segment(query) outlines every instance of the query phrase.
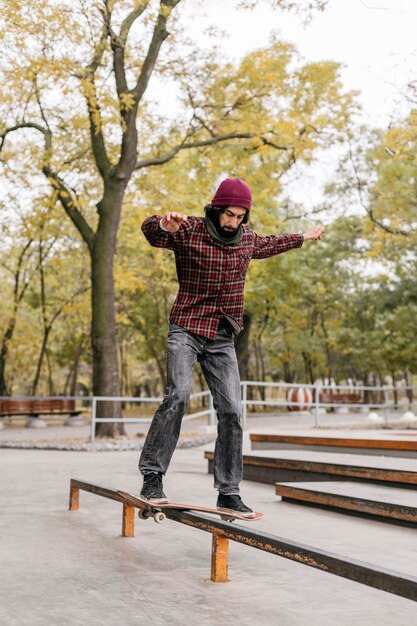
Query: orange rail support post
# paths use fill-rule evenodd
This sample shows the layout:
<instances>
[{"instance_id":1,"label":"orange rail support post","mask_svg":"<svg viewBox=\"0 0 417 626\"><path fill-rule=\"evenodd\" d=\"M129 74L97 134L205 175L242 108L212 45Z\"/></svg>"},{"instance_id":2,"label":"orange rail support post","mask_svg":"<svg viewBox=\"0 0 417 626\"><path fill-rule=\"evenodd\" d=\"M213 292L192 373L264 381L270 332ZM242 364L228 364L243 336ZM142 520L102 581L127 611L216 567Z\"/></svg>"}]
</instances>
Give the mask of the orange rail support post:
<instances>
[{"instance_id":1,"label":"orange rail support post","mask_svg":"<svg viewBox=\"0 0 417 626\"><path fill-rule=\"evenodd\" d=\"M79 487L73 483L71 479L70 488L69 509L70 510L78 510L79 508Z\"/></svg>"},{"instance_id":2,"label":"orange rail support post","mask_svg":"<svg viewBox=\"0 0 417 626\"><path fill-rule=\"evenodd\" d=\"M134 528L135 510L135 506L123 503L122 526L122 537L134 537Z\"/></svg>"},{"instance_id":3,"label":"orange rail support post","mask_svg":"<svg viewBox=\"0 0 417 626\"><path fill-rule=\"evenodd\" d=\"M211 571L211 580L214 582L228 582L228 554L229 540L226 538L216 533L213 533L212 538L212 548Z\"/></svg>"}]
</instances>

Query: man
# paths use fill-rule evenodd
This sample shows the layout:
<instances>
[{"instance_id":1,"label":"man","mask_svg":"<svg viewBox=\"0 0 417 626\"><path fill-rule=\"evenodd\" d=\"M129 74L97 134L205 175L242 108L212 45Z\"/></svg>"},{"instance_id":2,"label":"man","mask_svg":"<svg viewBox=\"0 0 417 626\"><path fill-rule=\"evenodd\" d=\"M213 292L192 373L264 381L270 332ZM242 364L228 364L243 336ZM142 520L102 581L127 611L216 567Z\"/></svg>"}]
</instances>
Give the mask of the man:
<instances>
[{"instance_id":1,"label":"man","mask_svg":"<svg viewBox=\"0 0 417 626\"><path fill-rule=\"evenodd\" d=\"M179 291L170 315L167 357L167 387L163 402L156 412L145 441L139 463L139 469L143 476L141 496L155 503L168 502L163 490L162 478L167 470L178 440L182 418L187 408L191 387L193 365L199 362L211 393L218 418L218 432L214 455L214 486L219 492L217 507L252 517L254 512L241 501L239 487L242 475L241 389L233 336L242 330L242 322L245 277L251 259L265 258L302 246L304 241L319 239L325 230L322 226L314 226L304 234L271 235L261 238L247 226L252 204L252 194L248 185L239 179L226 179L219 186L210 204L205 207L205 217L189 217L176 212L169 212L163 217L155 215L146 219L141 228L151 246L167 248L174 252L179 286Z\"/></svg>"}]
</instances>

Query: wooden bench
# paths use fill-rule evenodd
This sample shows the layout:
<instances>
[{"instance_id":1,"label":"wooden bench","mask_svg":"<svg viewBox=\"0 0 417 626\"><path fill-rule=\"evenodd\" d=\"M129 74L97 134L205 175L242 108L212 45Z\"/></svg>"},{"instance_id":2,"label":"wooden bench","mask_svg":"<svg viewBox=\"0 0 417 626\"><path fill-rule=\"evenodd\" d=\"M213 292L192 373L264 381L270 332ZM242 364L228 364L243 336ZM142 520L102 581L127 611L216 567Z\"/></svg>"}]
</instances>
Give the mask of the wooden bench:
<instances>
[{"instance_id":1,"label":"wooden bench","mask_svg":"<svg viewBox=\"0 0 417 626\"><path fill-rule=\"evenodd\" d=\"M381 455L400 457L417 458L417 436L413 439L393 439L373 438L335 437L314 436L278 434L256 433L250 433L251 449L256 450L266 449L273 450L277 449L288 450L310 450L328 452L336 452L354 454Z\"/></svg>"},{"instance_id":2,"label":"wooden bench","mask_svg":"<svg viewBox=\"0 0 417 626\"><path fill-rule=\"evenodd\" d=\"M328 392L319 392L319 398L320 402L327 403L362 403L362 396L358 393L350 393Z\"/></svg>"},{"instance_id":3,"label":"wooden bench","mask_svg":"<svg viewBox=\"0 0 417 626\"><path fill-rule=\"evenodd\" d=\"M348 393L326 392L320 392L319 395L319 400L320 404L327 405L325 404L332 405L341 405L345 404L354 405L363 403L363 399L359 393ZM329 406L329 409L333 411L335 407Z\"/></svg>"},{"instance_id":4,"label":"wooden bench","mask_svg":"<svg viewBox=\"0 0 417 626\"><path fill-rule=\"evenodd\" d=\"M80 414L83 410L75 408L75 400L64 398L60 399L38 398L4 398L0 400L0 417L26 416L33 417L39 417L39 415L66 415L75 416Z\"/></svg>"},{"instance_id":5,"label":"wooden bench","mask_svg":"<svg viewBox=\"0 0 417 626\"><path fill-rule=\"evenodd\" d=\"M332 460L323 460L323 454L315 452L304 452L300 458L295 451L284 451L280 453L271 451L265 451L261 453L249 453L243 455L243 479L270 484L274 484L278 482L298 482L340 480L361 481L407 488L417 489L417 472L410 469L412 463L407 459L351 459L347 461L345 455L331 454ZM208 472L213 473L213 465L214 453L206 450L205 457L208 461Z\"/></svg>"},{"instance_id":6,"label":"wooden bench","mask_svg":"<svg viewBox=\"0 0 417 626\"><path fill-rule=\"evenodd\" d=\"M344 513L354 514L384 520L403 525L417 526L417 494L416 490L401 489L379 485L337 481L338 482L300 483L277 483L275 487L277 495L281 496L283 501L329 509Z\"/></svg>"}]
</instances>

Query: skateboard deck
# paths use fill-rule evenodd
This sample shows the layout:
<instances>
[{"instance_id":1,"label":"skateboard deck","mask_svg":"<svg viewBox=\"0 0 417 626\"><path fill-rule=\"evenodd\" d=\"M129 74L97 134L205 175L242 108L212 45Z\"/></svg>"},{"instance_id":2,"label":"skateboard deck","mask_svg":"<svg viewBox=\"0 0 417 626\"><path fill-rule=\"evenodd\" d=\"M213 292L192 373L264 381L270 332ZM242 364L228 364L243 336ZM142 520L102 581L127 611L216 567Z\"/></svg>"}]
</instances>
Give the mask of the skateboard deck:
<instances>
[{"instance_id":1,"label":"skateboard deck","mask_svg":"<svg viewBox=\"0 0 417 626\"><path fill-rule=\"evenodd\" d=\"M138 514L141 519L145 519L153 517L154 521L158 523L163 521L166 517L163 511L165 509L173 509L185 511L190 511L203 512L220 516L222 520L229 521L239 520L246 521L256 521L263 518L264 514L260 512L254 512L254 516L249 518L241 514L224 509L220 509L198 505L173 502L161 503L156 504L126 492L118 490L117 493L127 499L139 509Z\"/></svg>"}]
</instances>

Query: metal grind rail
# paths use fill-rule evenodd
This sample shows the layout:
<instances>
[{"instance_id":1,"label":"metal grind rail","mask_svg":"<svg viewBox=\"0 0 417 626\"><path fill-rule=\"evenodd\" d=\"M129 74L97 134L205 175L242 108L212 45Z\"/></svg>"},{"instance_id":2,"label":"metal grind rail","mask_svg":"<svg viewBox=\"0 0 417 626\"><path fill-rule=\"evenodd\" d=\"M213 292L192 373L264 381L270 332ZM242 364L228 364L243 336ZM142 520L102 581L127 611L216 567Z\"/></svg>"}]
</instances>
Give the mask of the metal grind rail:
<instances>
[{"instance_id":1,"label":"metal grind rail","mask_svg":"<svg viewBox=\"0 0 417 626\"><path fill-rule=\"evenodd\" d=\"M294 542L265 532L260 532L239 524L222 521L209 515L178 510L163 509L167 518L212 534L211 577L212 582L228 582L228 548L230 540L277 555L302 564L384 591L412 600L417 601L417 578L396 571L383 568L369 563L348 558L303 544ZM117 491L72 478L70 482L70 495L69 510L79 509L79 491L82 490L123 503L122 524L122 537L134 537L135 507L130 500L120 495Z\"/></svg>"}]
</instances>

